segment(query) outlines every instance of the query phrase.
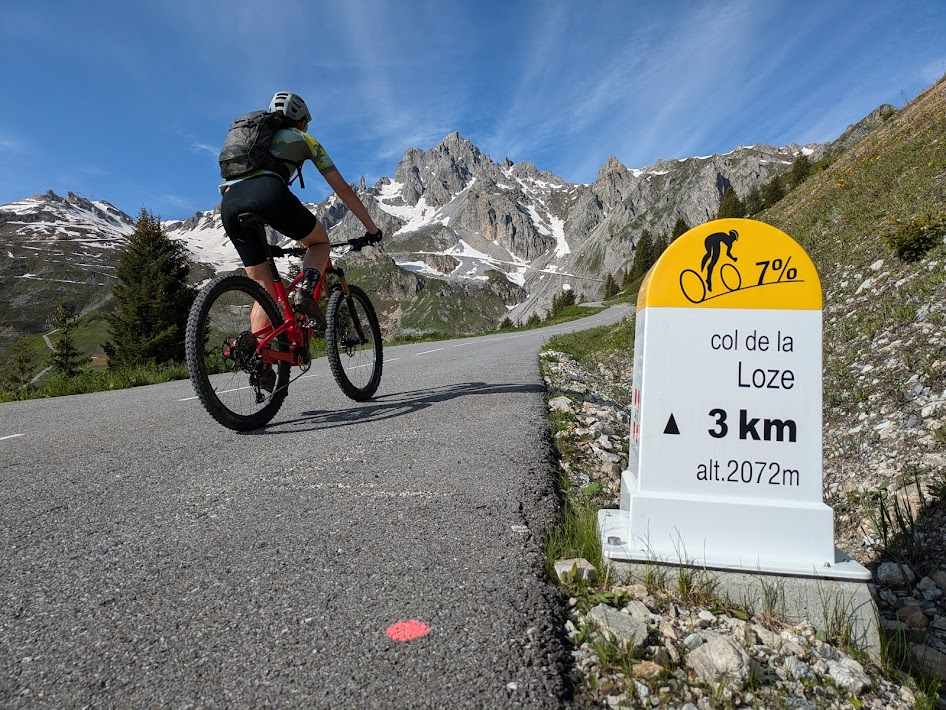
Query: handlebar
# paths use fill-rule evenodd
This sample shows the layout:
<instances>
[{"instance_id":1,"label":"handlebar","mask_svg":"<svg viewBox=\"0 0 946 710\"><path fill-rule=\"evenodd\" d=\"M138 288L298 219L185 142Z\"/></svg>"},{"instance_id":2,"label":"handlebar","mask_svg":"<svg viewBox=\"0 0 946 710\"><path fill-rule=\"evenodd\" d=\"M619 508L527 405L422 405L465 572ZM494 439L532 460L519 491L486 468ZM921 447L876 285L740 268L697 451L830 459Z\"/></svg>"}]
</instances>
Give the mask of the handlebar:
<instances>
[{"instance_id":1,"label":"handlebar","mask_svg":"<svg viewBox=\"0 0 946 710\"><path fill-rule=\"evenodd\" d=\"M379 243L382 238L382 233L381 230L374 234L366 233L364 236L342 241L330 242L329 247L334 248L348 246L354 251L359 251L366 246L372 244ZM305 247L292 247L286 248L275 245L270 245L270 250L273 257L296 256L304 256L307 250Z\"/></svg>"}]
</instances>

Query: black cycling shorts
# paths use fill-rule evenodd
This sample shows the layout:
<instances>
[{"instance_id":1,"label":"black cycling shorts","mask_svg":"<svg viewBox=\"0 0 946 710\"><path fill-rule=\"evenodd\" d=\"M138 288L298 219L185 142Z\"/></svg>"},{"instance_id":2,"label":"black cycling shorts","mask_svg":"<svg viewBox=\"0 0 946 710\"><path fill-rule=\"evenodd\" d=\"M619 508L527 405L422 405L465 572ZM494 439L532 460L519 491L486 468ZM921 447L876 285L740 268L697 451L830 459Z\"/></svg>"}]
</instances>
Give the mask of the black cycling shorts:
<instances>
[{"instance_id":1,"label":"black cycling shorts","mask_svg":"<svg viewBox=\"0 0 946 710\"><path fill-rule=\"evenodd\" d=\"M221 217L225 231L238 251L244 266L254 266L264 263L266 259L262 241L256 229L241 226L236 218L243 212L251 212L259 216L277 231L295 240L301 240L310 234L318 224L317 217L305 207L279 176L264 174L230 185L223 195L221 205Z\"/></svg>"}]
</instances>

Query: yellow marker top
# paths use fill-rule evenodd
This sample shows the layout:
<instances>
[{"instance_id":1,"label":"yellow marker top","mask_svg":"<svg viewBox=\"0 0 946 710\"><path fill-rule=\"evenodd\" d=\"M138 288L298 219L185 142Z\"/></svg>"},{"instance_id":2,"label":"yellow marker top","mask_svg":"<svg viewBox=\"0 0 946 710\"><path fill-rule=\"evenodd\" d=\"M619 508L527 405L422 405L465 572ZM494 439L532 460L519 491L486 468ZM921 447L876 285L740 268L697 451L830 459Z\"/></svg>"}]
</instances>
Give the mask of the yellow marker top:
<instances>
[{"instance_id":1,"label":"yellow marker top","mask_svg":"<svg viewBox=\"0 0 946 710\"><path fill-rule=\"evenodd\" d=\"M695 227L671 243L646 275L639 292L637 310L649 307L681 307L755 309L821 310L823 302L820 280L813 262L801 246L785 233L766 223L744 219L721 219Z\"/></svg>"}]
</instances>

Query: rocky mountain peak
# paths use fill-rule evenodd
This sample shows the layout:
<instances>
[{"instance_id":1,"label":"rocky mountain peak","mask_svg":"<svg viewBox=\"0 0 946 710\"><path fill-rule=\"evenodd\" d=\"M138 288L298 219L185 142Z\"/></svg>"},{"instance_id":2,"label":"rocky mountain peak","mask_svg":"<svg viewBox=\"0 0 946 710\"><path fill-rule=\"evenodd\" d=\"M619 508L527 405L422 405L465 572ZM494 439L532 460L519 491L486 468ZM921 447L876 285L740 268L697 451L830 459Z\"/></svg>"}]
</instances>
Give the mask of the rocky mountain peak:
<instances>
[{"instance_id":1,"label":"rocky mountain peak","mask_svg":"<svg viewBox=\"0 0 946 710\"><path fill-rule=\"evenodd\" d=\"M46 193L34 195L30 199L40 202L51 203L64 202L63 198L58 195L52 190L50 188Z\"/></svg>"},{"instance_id":2,"label":"rocky mountain peak","mask_svg":"<svg viewBox=\"0 0 946 710\"><path fill-rule=\"evenodd\" d=\"M402 184L401 198L409 205L416 205L423 195L429 206L441 207L451 200L453 196L467 187L475 176L488 173L493 162L467 139L455 132L445 137L438 145L426 151L412 148L405 152L395 171L395 181Z\"/></svg>"},{"instance_id":3,"label":"rocky mountain peak","mask_svg":"<svg viewBox=\"0 0 946 710\"><path fill-rule=\"evenodd\" d=\"M638 182L636 175L619 161L615 156L611 156L607 162L600 168L594 186L595 191L599 194L606 205L611 205L622 200L634 184Z\"/></svg>"},{"instance_id":4,"label":"rocky mountain peak","mask_svg":"<svg viewBox=\"0 0 946 710\"><path fill-rule=\"evenodd\" d=\"M627 172L627 168L623 165L617 157L612 155L600 169L599 172L599 178L607 173L618 172Z\"/></svg>"},{"instance_id":5,"label":"rocky mountain peak","mask_svg":"<svg viewBox=\"0 0 946 710\"><path fill-rule=\"evenodd\" d=\"M448 152L457 153L467 153L479 155L480 151L472 142L460 135L459 132L454 131L445 137L441 142L438 147Z\"/></svg>"},{"instance_id":6,"label":"rocky mountain peak","mask_svg":"<svg viewBox=\"0 0 946 710\"><path fill-rule=\"evenodd\" d=\"M77 195L70 191L69 190L65 198L65 202L78 208L90 211L97 211L96 207L92 202L87 199Z\"/></svg>"}]
</instances>

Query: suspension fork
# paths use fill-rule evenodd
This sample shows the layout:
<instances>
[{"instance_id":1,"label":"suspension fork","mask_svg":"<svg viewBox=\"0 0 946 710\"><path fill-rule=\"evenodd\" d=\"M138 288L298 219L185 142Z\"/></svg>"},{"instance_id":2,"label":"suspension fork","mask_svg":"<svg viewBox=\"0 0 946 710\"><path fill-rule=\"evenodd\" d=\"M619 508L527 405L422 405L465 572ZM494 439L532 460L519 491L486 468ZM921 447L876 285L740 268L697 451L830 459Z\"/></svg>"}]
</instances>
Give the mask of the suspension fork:
<instances>
[{"instance_id":1,"label":"suspension fork","mask_svg":"<svg viewBox=\"0 0 946 710\"><path fill-rule=\"evenodd\" d=\"M326 271L335 275L348 308L351 319L360 342L365 344L366 340L364 333L364 329L355 306L347 280L343 269L334 266L330 261Z\"/></svg>"}]
</instances>

